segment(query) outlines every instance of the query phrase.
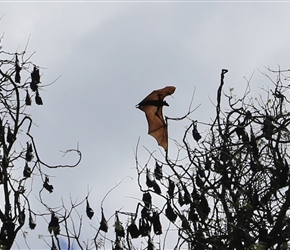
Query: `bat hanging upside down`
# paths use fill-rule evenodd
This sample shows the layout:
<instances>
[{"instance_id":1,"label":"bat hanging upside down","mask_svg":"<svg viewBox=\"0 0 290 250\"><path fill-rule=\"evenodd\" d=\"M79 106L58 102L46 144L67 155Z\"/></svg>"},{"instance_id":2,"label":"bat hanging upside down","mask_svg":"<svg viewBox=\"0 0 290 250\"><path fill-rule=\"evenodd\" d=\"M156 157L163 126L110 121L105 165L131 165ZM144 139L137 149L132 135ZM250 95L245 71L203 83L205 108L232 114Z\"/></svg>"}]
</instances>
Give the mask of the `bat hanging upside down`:
<instances>
[{"instance_id":1,"label":"bat hanging upside down","mask_svg":"<svg viewBox=\"0 0 290 250\"><path fill-rule=\"evenodd\" d=\"M173 94L175 90L175 86L168 86L164 88L154 91L150 94L136 106L138 108L144 112L146 116L148 123L149 130L148 133L156 139L159 145L163 147L167 152L168 146L168 139L167 124L165 123L162 111L163 106L169 106L167 102L163 100L167 96Z\"/></svg>"}]
</instances>

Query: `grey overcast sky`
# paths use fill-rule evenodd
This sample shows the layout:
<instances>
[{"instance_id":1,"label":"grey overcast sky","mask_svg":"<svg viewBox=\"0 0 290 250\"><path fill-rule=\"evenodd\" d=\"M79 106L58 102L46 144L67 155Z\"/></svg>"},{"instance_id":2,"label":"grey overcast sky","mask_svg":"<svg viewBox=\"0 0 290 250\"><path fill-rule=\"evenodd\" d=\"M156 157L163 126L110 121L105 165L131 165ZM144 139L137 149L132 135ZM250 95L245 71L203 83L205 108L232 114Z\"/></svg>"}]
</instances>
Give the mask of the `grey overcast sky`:
<instances>
[{"instance_id":1,"label":"grey overcast sky","mask_svg":"<svg viewBox=\"0 0 290 250\"><path fill-rule=\"evenodd\" d=\"M109 216L122 207L127 211L133 211L136 201L127 197L141 198L141 194L137 191L134 152L140 136L140 160L144 165L149 155L141 146L145 146L151 151L157 150L156 155L160 154L156 141L147 134L147 124L144 114L134 106L153 90L169 85L177 86L173 98L167 96L167 101L171 106L163 111L167 116L178 117L186 113L194 91L193 107L201 104L200 108L192 114L191 118L208 122L213 113L216 91L219 84L221 68L228 68L225 89L234 88L237 94L242 94L246 85L246 80L252 77L251 86L255 94L259 87L270 85L269 81L258 72L267 72L265 67L286 69L290 67L290 2L234 1L191 1L66 1L0 1L0 32L5 35L2 41L3 50L11 52L22 51L30 36L27 53L35 53L31 60L42 68L42 84L48 84L60 77L55 83L41 92L44 103L43 107L32 107L31 112L37 125L32 128L43 160L51 164L71 162L75 158L68 156L63 158L60 151L78 146L83 154L83 160L77 169L50 172L56 178L50 178L56 193L81 199L85 197L88 189L92 189L90 196L91 204L99 218L100 212L100 203L106 192L122 179L129 175L120 186L107 197L104 206ZM170 137L180 140L179 134L185 130L183 126L177 131L169 124ZM36 233L28 244L36 247L40 244ZM53 192L48 198L59 197ZM170 141L169 148L173 149L174 143ZM96 217L93 224L97 225ZM110 226L114 225L111 219Z\"/></svg>"}]
</instances>

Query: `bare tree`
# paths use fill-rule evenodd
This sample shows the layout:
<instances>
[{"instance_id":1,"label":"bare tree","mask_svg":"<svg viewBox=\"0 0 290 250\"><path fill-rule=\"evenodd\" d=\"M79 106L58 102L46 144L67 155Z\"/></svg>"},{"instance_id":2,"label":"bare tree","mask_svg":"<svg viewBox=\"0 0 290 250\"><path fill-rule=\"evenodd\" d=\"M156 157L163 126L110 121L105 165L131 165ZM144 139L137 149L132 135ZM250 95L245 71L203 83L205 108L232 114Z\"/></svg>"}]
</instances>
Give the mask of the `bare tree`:
<instances>
[{"instance_id":1,"label":"bare tree","mask_svg":"<svg viewBox=\"0 0 290 250\"><path fill-rule=\"evenodd\" d=\"M90 220L95 215L89 201L89 194L80 201L71 199L68 205L63 202L58 206L51 206L43 194L54 192L53 182L46 170L77 166L82 158L79 149L69 150L65 153L75 152L79 157L75 165L49 165L41 159L32 132L33 120L28 108L31 105L43 105L42 91L45 86L41 81L41 68L31 62L31 56L26 56L26 49L20 53L11 53L0 50L0 188L3 198L0 203L0 249L10 249L23 226L27 223L31 230L36 229L38 217L46 218L49 236L44 239L52 249L61 249L60 237L66 240L67 249L77 246L81 249L100 249L106 241L110 241L115 249L154 249L159 235L166 234L166 230L161 226L165 218L176 230L176 249L289 249L290 227L289 210L290 206L289 173L289 153L290 133L288 128L290 123L289 102L289 70L268 71L276 76L274 80L266 75L272 85L270 89L263 89L257 98L251 98L250 81L243 96L238 98L231 89L229 95L223 92L227 70L222 70L215 105L215 117L210 123L191 119L192 109L185 116L175 118L165 117L166 124L183 121L190 121L184 133L182 142L174 141L177 151L177 157L172 157L168 150L161 158L148 150L149 158L145 165L140 164L138 157L139 148L136 149L136 166L139 186L142 196L134 212L117 211L107 219L103 204L101 204L99 225L89 225L94 237L89 238L85 236L83 214L84 212ZM45 208L43 213L36 212L31 201L31 194L37 192L39 203ZM109 229L113 217L114 238L110 239L106 234ZM143 237L146 246L135 247L136 239ZM38 191L34 184L38 178L43 184ZM83 205L83 213L77 211ZM162 241L158 247L162 249Z\"/></svg>"},{"instance_id":2,"label":"bare tree","mask_svg":"<svg viewBox=\"0 0 290 250\"><path fill-rule=\"evenodd\" d=\"M269 70L269 74L274 74L276 79L272 80L269 75L265 75L272 85L270 89L262 89L258 97L253 99L250 95L250 81L243 96L239 98L233 95L233 88L228 95L223 92L227 70L223 69L220 78L220 84L217 92L215 117L211 123L192 120L185 131L182 142L174 142L178 150L177 158L172 159L169 154L165 154L163 159L157 158L153 152L149 152L149 160L145 165L141 165L136 154L136 164L139 187L143 194L135 213L134 221L140 221L136 235L146 236L148 241L147 249L153 249L152 240L156 235L162 234L161 219L166 218L175 226L177 239L175 249L185 248L190 249L289 249L290 233L290 225L289 210L290 206L289 173L289 150L290 138L289 125L290 121L289 104L289 70ZM167 122L177 122L185 118L190 119L189 114L181 118L166 118Z\"/></svg>"},{"instance_id":3,"label":"bare tree","mask_svg":"<svg viewBox=\"0 0 290 250\"><path fill-rule=\"evenodd\" d=\"M1 223L0 236L0 249L10 249L20 231L25 224L29 226L31 230L35 229L38 217L50 217L50 221L47 226L48 230L54 238L51 244L60 249L58 238L61 223L66 223L70 214L61 203L56 212L43 197L43 192L50 193L54 191L50 176L45 172L49 168L55 168L74 167L78 165L81 159L81 152L77 149L69 150L65 153L74 152L79 156L77 162L73 165L60 165L52 166L45 163L41 158L38 152L36 143L32 134L33 120L32 116L29 112L29 106L36 105L42 106L44 102L41 96L41 92L46 85L41 82L41 76L40 67L34 64L31 60L32 56L27 56L26 49L20 53L12 53L6 52L0 49L0 190L2 199L0 205L0 219ZM33 204L31 204L31 196L38 193L38 200L45 210L41 213L34 211ZM41 190L35 184L38 179L42 184ZM59 211L65 211L63 214Z\"/></svg>"}]
</instances>

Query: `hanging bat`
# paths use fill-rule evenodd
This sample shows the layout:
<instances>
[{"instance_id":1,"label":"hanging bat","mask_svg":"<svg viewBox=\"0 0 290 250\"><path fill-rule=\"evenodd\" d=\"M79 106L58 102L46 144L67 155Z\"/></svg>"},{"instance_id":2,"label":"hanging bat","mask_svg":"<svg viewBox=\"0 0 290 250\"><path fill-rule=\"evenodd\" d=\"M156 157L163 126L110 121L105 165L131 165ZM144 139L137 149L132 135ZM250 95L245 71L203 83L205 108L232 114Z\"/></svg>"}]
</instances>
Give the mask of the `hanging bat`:
<instances>
[{"instance_id":1,"label":"hanging bat","mask_svg":"<svg viewBox=\"0 0 290 250\"><path fill-rule=\"evenodd\" d=\"M162 111L163 106L169 106L167 102L163 100L167 96L173 94L175 90L175 86L168 86L164 88L154 91L150 94L136 106L138 108L144 112L146 116L148 123L149 130L148 133L156 139L159 145L163 147L167 152L168 146L168 137L167 124L165 123Z\"/></svg>"}]
</instances>

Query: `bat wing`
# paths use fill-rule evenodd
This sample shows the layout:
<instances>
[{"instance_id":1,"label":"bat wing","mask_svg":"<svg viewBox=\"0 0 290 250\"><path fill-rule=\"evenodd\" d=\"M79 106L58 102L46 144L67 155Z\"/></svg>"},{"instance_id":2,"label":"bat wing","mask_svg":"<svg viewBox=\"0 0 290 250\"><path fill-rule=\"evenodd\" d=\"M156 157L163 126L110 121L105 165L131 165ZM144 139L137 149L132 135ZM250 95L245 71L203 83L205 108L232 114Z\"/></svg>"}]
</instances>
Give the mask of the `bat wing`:
<instances>
[{"instance_id":1,"label":"bat wing","mask_svg":"<svg viewBox=\"0 0 290 250\"><path fill-rule=\"evenodd\" d=\"M159 145L163 147L167 152L168 146L168 138L167 125L164 120L162 110L163 106L168 104L163 101L165 97L174 93L176 87L168 86L159 90L155 90L137 105L138 108L145 112L146 117L148 122L148 133L156 139Z\"/></svg>"},{"instance_id":2,"label":"bat wing","mask_svg":"<svg viewBox=\"0 0 290 250\"><path fill-rule=\"evenodd\" d=\"M152 101L163 101L164 98L169 95L173 94L176 88L173 86L168 86L164 88L163 89L155 90L144 99L137 105L142 106L143 102L144 103Z\"/></svg>"},{"instance_id":3,"label":"bat wing","mask_svg":"<svg viewBox=\"0 0 290 250\"><path fill-rule=\"evenodd\" d=\"M162 112L162 107L150 106L143 106L142 110L144 111L147 119L148 125L148 134L149 134L155 138L160 146L162 146L166 151L168 148L168 139L167 126L164 120Z\"/></svg>"}]
</instances>

